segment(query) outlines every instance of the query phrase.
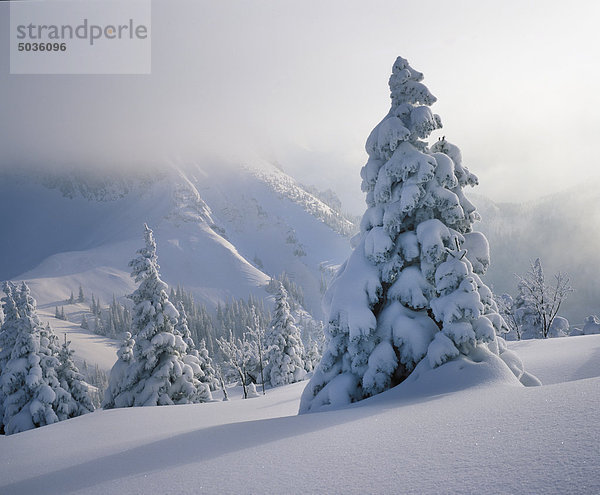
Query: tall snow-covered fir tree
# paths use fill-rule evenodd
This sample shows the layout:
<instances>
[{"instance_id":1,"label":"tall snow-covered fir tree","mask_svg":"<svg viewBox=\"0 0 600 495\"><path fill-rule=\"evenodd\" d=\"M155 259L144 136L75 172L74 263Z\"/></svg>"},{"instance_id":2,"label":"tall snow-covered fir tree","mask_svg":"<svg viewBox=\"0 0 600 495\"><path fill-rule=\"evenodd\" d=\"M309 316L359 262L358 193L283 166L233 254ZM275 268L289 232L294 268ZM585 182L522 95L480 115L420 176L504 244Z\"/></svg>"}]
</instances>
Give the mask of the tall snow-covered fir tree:
<instances>
[{"instance_id":1,"label":"tall snow-covered fir tree","mask_svg":"<svg viewBox=\"0 0 600 495\"><path fill-rule=\"evenodd\" d=\"M265 380L269 380L273 387L292 383L302 380L306 375L304 359L304 347L301 339L300 330L295 326L295 322L290 312L287 291L279 281L271 324L265 335L265 346L267 350L267 364L265 370Z\"/></svg>"},{"instance_id":2,"label":"tall snow-covered fir tree","mask_svg":"<svg viewBox=\"0 0 600 495\"><path fill-rule=\"evenodd\" d=\"M212 399L208 386L197 380L191 367L183 361L187 347L181 336L174 331L179 314L167 296L167 285L160 279L156 248L152 230L145 224L145 247L138 251L138 256L131 261L132 275L139 286L130 297L134 303L132 329L135 342L132 359L121 373L111 373L111 381L107 390L103 404L104 408L117 407L181 404L207 401ZM120 358L115 365L122 369L123 362ZM121 383L113 383L113 377L121 379ZM120 390L116 398L111 392Z\"/></svg>"},{"instance_id":3,"label":"tall snow-covered fir tree","mask_svg":"<svg viewBox=\"0 0 600 495\"><path fill-rule=\"evenodd\" d=\"M485 344L498 355L504 348L496 342L495 331L504 326L491 293L479 278L489 266L489 251L487 241L481 233L473 232L473 224L479 217L474 207L463 194L463 187L477 185L477 178L463 166L460 150L443 138L430 147L426 140L431 132L441 127L441 119L428 108L437 100L422 82L423 75L412 68L405 59L397 57L389 82L391 93L391 110L373 130L367 140L366 149L369 159L361 171L362 188L366 195L367 209L363 216L353 252L340 269L325 296L325 303L330 308L326 347L321 361L302 396L300 413L343 405L375 395L400 383L424 360L433 368L461 354L467 356Z\"/></svg>"}]
</instances>

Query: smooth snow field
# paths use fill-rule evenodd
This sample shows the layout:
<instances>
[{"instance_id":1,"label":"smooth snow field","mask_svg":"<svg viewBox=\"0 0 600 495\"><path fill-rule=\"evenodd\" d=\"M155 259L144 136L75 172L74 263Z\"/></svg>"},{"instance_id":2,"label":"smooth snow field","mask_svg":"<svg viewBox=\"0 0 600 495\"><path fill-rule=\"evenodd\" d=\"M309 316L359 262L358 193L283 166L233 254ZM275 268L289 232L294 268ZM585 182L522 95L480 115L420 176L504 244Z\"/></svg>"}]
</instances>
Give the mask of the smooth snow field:
<instances>
[{"instance_id":1,"label":"smooth snow field","mask_svg":"<svg viewBox=\"0 0 600 495\"><path fill-rule=\"evenodd\" d=\"M0 494L125 493L275 493L472 493L533 494L600 493L600 428L597 418L600 401L600 334L548 340L511 343L510 348L518 352L529 372L535 373L545 385L527 388L500 381L486 382L486 373L472 369L472 382L456 382L461 366L451 367L419 383L406 383L378 396L342 410L296 416L300 395L306 382L267 391L267 396L241 401L239 389L231 389L231 401L185 406L136 408L102 411L0 439Z\"/></svg>"}]
</instances>

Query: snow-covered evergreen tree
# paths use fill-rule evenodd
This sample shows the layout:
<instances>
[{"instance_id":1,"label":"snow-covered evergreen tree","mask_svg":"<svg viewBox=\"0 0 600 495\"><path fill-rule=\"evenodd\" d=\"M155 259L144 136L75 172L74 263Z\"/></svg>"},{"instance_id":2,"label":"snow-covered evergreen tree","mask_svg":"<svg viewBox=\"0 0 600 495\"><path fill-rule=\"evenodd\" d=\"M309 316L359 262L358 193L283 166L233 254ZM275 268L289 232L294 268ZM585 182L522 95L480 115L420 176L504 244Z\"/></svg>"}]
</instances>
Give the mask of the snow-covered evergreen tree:
<instances>
[{"instance_id":1,"label":"snow-covered evergreen tree","mask_svg":"<svg viewBox=\"0 0 600 495\"><path fill-rule=\"evenodd\" d=\"M18 313L14 297L17 289L13 283L4 281L3 288L5 295L2 299L3 305L4 320L0 332L0 374L9 361L17 338L18 330Z\"/></svg>"},{"instance_id":2,"label":"snow-covered evergreen tree","mask_svg":"<svg viewBox=\"0 0 600 495\"><path fill-rule=\"evenodd\" d=\"M131 261L132 275L139 286L130 297L134 303L132 328L135 341L132 360L127 367L124 378L120 382L125 385L121 393L115 397L109 392L119 387L113 386L112 379L104 403L106 407L162 405L201 402L211 399L209 387L197 380L191 367L183 361L187 347L181 336L173 332L179 314L169 300L167 293L168 287L160 278L155 243L152 230L145 224L145 247L138 251L138 256Z\"/></svg>"},{"instance_id":3,"label":"snow-covered evergreen tree","mask_svg":"<svg viewBox=\"0 0 600 495\"><path fill-rule=\"evenodd\" d=\"M321 359L321 353L319 347L318 342L309 336L307 345L305 347L305 357L304 355L305 370L308 372L312 372L317 366Z\"/></svg>"},{"instance_id":4,"label":"snow-covered evergreen tree","mask_svg":"<svg viewBox=\"0 0 600 495\"><path fill-rule=\"evenodd\" d=\"M217 390L220 386L219 379L213 363L213 361L206 346L206 342L203 338L199 344L197 350L198 357L203 374L201 381L209 386L210 390L213 391Z\"/></svg>"},{"instance_id":5,"label":"snow-covered evergreen tree","mask_svg":"<svg viewBox=\"0 0 600 495\"><path fill-rule=\"evenodd\" d=\"M185 354L182 355L183 362L191 368L195 379L207 386L209 390L213 390L217 389L211 387L214 376L214 372L209 362L205 359L209 355L202 356L196 347L187 324L187 316L181 299L177 304L177 308L179 315L178 320L174 328L174 333L182 338L186 346ZM212 399L208 394L204 398L205 401ZM212 377L206 374L212 372Z\"/></svg>"},{"instance_id":6,"label":"snow-covered evergreen tree","mask_svg":"<svg viewBox=\"0 0 600 495\"><path fill-rule=\"evenodd\" d=\"M44 326L37 315L36 308L36 303L30 294L29 288L23 283L20 290L18 301L19 314L22 316L29 316L38 330L40 366L42 370L43 380L55 393L55 399L52 406L60 421L70 418L72 398L69 389L62 387L58 377L58 369L60 364L59 357L60 346L58 338L48 323Z\"/></svg>"},{"instance_id":7,"label":"snow-covered evergreen tree","mask_svg":"<svg viewBox=\"0 0 600 495\"><path fill-rule=\"evenodd\" d=\"M52 340L48 335L49 329L44 329L37 315L35 301L31 296L27 286L24 282L14 295L18 315L17 324L18 331L16 341L11 353L11 357L2 373L1 384L4 401L3 422L6 434L18 433L36 427L54 423L67 417L68 402L71 398L70 393L60 386L56 373L58 362L52 351Z\"/></svg>"},{"instance_id":8,"label":"snow-covered evergreen tree","mask_svg":"<svg viewBox=\"0 0 600 495\"><path fill-rule=\"evenodd\" d=\"M2 298L4 319L0 331L0 433L4 433L4 422L3 424L5 398L3 393L2 380L2 376L6 369L17 340L18 334L18 320L19 316L14 297L17 292L16 286L9 282L4 282L3 289L5 296Z\"/></svg>"},{"instance_id":9,"label":"snow-covered evergreen tree","mask_svg":"<svg viewBox=\"0 0 600 495\"><path fill-rule=\"evenodd\" d=\"M132 406L134 401L133 388L135 376L128 373L134 362L134 355L133 350L135 342L130 332L126 332L120 348L117 352L117 360L110 371L109 382L102 403L103 409L108 409Z\"/></svg>"},{"instance_id":10,"label":"snow-covered evergreen tree","mask_svg":"<svg viewBox=\"0 0 600 495\"><path fill-rule=\"evenodd\" d=\"M174 333L180 336L184 342L187 346L187 350L188 354L195 354L194 352L196 347L191 335L188 325L187 314L186 314L183 302L179 300L176 305L179 316L177 321L174 327Z\"/></svg>"},{"instance_id":11,"label":"snow-covered evergreen tree","mask_svg":"<svg viewBox=\"0 0 600 495\"><path fill-rule=\"evenodd\" d=\"M79 371L74 362L73 358L75 351L70 348L70 341L67 341L65 336L65 341L62 345L58 356L60 364L57 369L57 375L62 388L69 391L72 399L69 405L68 417L70 418L93 412L95 408L92 402L88 385L84 381L83 375Z\"/></svg>"},{"instance_id":12,"label":"snow-covered evergreen tree","mask_svg":"<svg viewBox=\"0 0 600 495\"><path fill-rule=\"evenodd\" d=\"M265 368L265 379L269 380L273 387L292 383L302 380L306 376L305 364L303 360L304 348L299 329L295 326L295 322L290 312L287 292L281 283L279 283L272 321L265 337L265 346L267 350L267 364Z\"/></svg>"},{"instance_id":13,"label":"snow-covered evergreen tree","mask_svg":"<svg viewBox=\"0 0 600 495\"><path fill-rule=\"evenodd\" d=\"M371 133L365 146L369 159L361 171L362 187L366 194L367 209L362 219L360 233L356 236L354 251L340 269L324 297L330 311L326 348L322 359L302 397L300 411L306 412L357 401L379 393L403 381L424 358L432 366L438 366L460 354L465 355L487 343L495 344L495 330L500 331L503 323L491 294L479 277L489 266L489 252L486 238L471 227L479 217L474 207L463 194L463 187L477 185L477 178L463 166L460 150L443 138L430 147L425 140L433 130L441 128L441 119L428 108L437 100L422 83L423 75L412 68L405 59L397 57L389 82L392 101L390 111ZM499 345L490 345L497 354Z\"/></svg>"}]
</instances>

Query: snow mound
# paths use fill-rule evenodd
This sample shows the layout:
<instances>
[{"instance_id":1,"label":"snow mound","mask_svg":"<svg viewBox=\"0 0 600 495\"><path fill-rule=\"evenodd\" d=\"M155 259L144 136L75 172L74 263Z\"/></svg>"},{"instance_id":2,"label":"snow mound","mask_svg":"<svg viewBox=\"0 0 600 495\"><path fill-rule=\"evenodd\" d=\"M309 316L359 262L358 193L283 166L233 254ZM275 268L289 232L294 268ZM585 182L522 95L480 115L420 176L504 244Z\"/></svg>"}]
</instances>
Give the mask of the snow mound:
<instances>
[{"instance_id":1,"label":"snow mound","mask_svg":"<svg viewBox=\"0 0 600 495\"><path fill-rule=\"evenodd\" d=\"M0 492L13 494L222 493L397 493L415 494L426 493L522 493L551 494L600 492L600 429L595 421L600 373L600 335L509 344L518 348L526 367L547 381L551 374L558 381L553 385L531 388L521 387L512 373L499 372L497 360L484 353L480 362L456 360L435 369L419 368L419 386L427 383L427 398L419 394L418 384L410 379L398 387L342 410L295 416L304 382L280 387L252 400L240 400L241 390L231 393L229 402L100 411L39 429L0 438ZM571 382L571 371L586 364L588 371L577 375L582 378ZM555 359L563 345L568 345L558 365ZM455 374L453 381L437 381L442 375ZM465 388L456 390L461 379Z\"/></svg>"}]
</instances>

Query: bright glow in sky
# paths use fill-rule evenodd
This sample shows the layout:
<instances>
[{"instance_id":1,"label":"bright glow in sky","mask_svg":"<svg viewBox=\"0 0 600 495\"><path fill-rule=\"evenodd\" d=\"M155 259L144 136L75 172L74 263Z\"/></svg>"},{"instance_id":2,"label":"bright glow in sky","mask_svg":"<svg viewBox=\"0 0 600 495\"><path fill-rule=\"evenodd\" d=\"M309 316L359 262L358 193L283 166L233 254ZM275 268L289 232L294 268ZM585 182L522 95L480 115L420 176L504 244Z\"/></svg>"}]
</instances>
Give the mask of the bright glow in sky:
<instances>
[{"instance_id":1,"label":"bright glow in sky","mask_svg":"<svg viewBox=\"0 0 600 495\"><path fill-rule=\"evenodd\" d=\"M277 161L301 181L337 190L349 209L360 213L364 200L359 188L359 171L366 159L364 144L369 132L390 109L387 82L396 55L401 55L426 76L424 82L439 99L432 109L441 116L445 128L433 136L444 135L462 149L465 164L481 179L477 192L498 200L519 200L537 197L597 177L594 143L600 133L600 68L600 4L596 1L495 2L481 1L305 1L255 0L220 2L167 0L152 3L153 60L151 76L10 76L6 50L0 56L0 165L13 167L44 163L75 163L97 167L164 162L173 159L200 160L258 155ZM0 2L0 34L4 47L8 45L8 5Z\"/></svg>"}]
</instances>

